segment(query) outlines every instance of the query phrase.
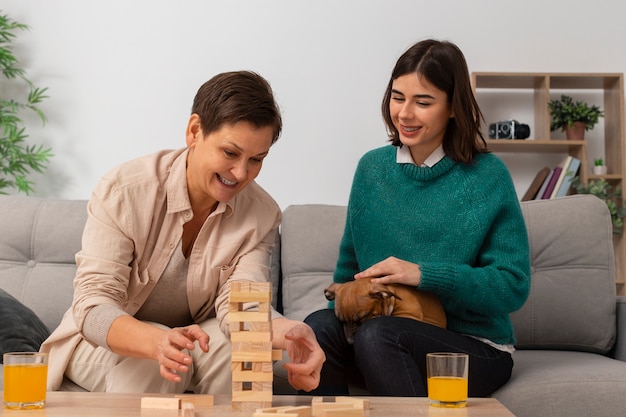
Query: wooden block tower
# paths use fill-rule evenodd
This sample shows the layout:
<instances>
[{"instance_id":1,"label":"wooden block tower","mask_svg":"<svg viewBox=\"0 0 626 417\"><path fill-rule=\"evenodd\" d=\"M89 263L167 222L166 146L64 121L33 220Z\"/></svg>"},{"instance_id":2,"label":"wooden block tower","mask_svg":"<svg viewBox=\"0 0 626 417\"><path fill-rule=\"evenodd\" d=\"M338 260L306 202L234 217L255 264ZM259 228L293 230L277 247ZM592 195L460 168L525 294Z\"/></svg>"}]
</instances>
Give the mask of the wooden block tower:
<instances>
[{"instance_id":1,"label":"wooden block tower","mask_svg":"<svg viewBox=\"0 0 626 417\"><path fill-rule=\"evenodd\" d=\"M237 411L254 411L258 408L272 407L273 362L270 303L271 299L271 288L269 282L231 282L230 287L229 318L232 347L232 410ZM259 304L258 311L246 312L244 304L252 302Z\"/></svg>"}]
</instances>

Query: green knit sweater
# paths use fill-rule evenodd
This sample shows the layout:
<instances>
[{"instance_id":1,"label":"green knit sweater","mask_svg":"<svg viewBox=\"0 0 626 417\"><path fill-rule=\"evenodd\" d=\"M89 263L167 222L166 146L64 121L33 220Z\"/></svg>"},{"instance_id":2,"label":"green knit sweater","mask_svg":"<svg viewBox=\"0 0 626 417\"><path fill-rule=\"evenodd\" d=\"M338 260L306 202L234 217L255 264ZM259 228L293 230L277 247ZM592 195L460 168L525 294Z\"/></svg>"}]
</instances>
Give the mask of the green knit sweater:
<instances>
[{"instance_id":1,"label":"green knit sweater","mask_svg":"<svg viewBox=\"0 0 626 417\"><path fill-rule=\"evenodd\" d=\"M527 232L510 174L501 160L493 154L478 154L472 164L456 163L447 156L431 168L396 163L396 147L390 145L367 152L360 160L353 180L345 228L334 278L335 282L345 282L353 279L353 275L390 256L419 264L421 271L420 289L437 293L444 306L448 320L448 329L461 333L486 338L498 344L515 344L515 339L509 313L520 308L528 297L530 286L530 262Z\"/></svg>"}]
</instances>

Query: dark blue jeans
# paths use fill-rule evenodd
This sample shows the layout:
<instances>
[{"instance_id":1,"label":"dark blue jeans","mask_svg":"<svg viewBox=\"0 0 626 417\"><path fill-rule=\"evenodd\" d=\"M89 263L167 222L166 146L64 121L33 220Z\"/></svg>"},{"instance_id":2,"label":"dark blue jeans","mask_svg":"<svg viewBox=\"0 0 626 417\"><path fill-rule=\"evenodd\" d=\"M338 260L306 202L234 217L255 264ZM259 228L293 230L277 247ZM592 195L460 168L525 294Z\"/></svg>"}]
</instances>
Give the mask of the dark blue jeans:
<instances>
[{"instance_id":1,"label":"dark blue jeans","mask_svg":"<svg viewBox=\"0 0 626 417\"><path fill-rule=\"evenodd\" d=\"M320 386L309 395L348 395L348 383L360 385L366 388L371 396L427 396L426 381L426 354L432 352L464 352L469 354L469 397L486 397L510 379L513 362L511 355L490 346L474 338L411 319L395 317L377 317L364 322L356 333L353 346L347 343L344 334L343 325L336 317L333 310L323 310L312 313L304 321L312 327L327 358L322 370Z\"/></svg>"}]
</instances>

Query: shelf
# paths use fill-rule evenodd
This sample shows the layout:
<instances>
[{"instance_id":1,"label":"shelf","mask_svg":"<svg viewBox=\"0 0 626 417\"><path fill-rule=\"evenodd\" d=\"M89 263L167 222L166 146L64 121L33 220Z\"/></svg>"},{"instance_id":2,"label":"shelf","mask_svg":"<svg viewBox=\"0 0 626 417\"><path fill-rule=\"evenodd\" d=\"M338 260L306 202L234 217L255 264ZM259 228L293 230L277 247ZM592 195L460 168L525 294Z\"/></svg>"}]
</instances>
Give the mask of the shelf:
<instances>
[{"instance_id":1,"label":"shelf","mask_svg":"<svg viewBox=\"0 0 626 417\"><path fill-rule=\"evenodd\" d=\"M516 111L532 111L534 138L520 140L502 139L486 139L488 149L496 153L523 154L544 154L559 153L572 156L580 159L579 179L583 184L601 179L608 181L611 185L623 189L626 183L626 162L624 152L624 97L623 74L619 73L525 73L503 72L473 72L472 77L472 86L481 109L486 120L498 120L500 107L509 105ZM549 101L561 93L571 95L575 98L577 94L602 93L602 106L605 115L603 132L604 150L604 158L610 173L605 175L592 175L588 155L588 144L586 140L577 141L561 139L551 139ZM616 265L616 285L618 294L626 296L626 230L623 234L615 234L613 241Z\"/></svg>"},{"instance_id":2,"label":"shelf","mask_svg":"<svg viewBox=\"0 0 626 417\"><path fill-rule=\"evenodd\" d=\"M526 152L531 153L543 152L568 153L573 149L581 148L586 146L586 142L584 140L580 141L576 140L543 140L531 139L521 140L499 139L486 139L487 145L489 149L495 152L503 152L522 153Z\"/></svg>"}]
</instances>

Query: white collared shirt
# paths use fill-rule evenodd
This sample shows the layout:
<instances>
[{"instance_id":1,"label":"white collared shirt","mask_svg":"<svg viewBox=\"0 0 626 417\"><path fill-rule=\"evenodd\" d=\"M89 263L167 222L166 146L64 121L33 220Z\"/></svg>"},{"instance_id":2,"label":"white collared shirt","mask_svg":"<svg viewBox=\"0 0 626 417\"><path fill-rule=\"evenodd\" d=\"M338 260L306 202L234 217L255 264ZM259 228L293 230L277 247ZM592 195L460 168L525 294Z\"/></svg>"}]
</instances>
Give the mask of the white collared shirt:
<instances>
[{"instance_id":1,"label":"white collared shirt","mask_svg":"<svg viewBox=\"0 0 626 417\"><path fill-rule=\"evenodd\" d=\"M426 158L426 160L419 166L424 167L432 167L442 159L446 155L441 144ZM398 146L397 149L396 162L400 164L403 163L408 163L417 165L414 161L411 154L408 146Z\"/></svg>"}]
</instances>

